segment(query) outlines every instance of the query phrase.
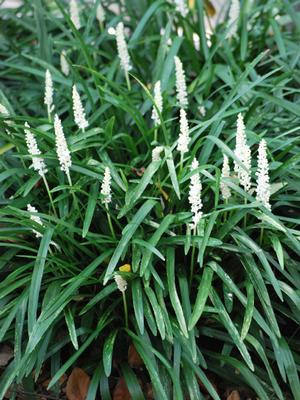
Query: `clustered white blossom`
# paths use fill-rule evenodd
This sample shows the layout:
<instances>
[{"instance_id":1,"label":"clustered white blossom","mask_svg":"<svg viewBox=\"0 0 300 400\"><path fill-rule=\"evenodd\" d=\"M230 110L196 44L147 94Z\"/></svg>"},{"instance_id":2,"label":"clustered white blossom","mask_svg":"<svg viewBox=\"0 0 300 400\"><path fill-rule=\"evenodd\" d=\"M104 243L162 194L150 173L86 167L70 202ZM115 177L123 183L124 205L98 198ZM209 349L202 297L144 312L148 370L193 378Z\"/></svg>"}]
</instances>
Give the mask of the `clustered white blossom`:
<instances>
[{"instance_id":1,"label":"clustered white blossom","mask_svg":"<svg viewBox=\"0 0 300 400\"><path fill-rule=\"evenodd\" d=\"M119 22L116 28L116 38L118 54L120 60L121 66L125 72L126 74L131 68L130 61L130 57L128 51L127 44L125 39L123 22Z\"/></svg>"},{"instance_id":2,"label":"clustered white blossom","mask_svg":"<svg viewBox=\"0 0 300 400\"><path fill-rule=\"evenodd\" d=\"M250 148L247 143L245 128L243 117L239 112L237 121L236 142L235 154L242 164L244 168L235 161L234 164L234 170L236 173L240 183L243 187L245 191L249 192L251 185L251 152Z\"/></svg>"},{"instance_id":3,"label":"clustered white blossom","mask_svg":"<svg viewBox=\"0 0 300 400\"><path fill-rule=\"evenodd\" d=\"M25 121L25 129L24 127L25 134L25 138L28 150L28 152L32 157L32 165L33 169L39 173L39 175L43 177L47 172L47 169L44 160L40 157L41 153L38 147L36 139L33 133L31 132L29 124Z\"/></svg>"},{"instance_id":4,"label":"clustered white blossom","mask_svg":"<svg viewBox=\"0 0 300 400\"><path fill-rule=\"evenodd\" d=\"M271 210L270 200L269 166L267 158L267 147L266 142L263 138L259 143L258 156L258 166L256 174L257 178L256 199L261 203L269 210Z\"/></svg>"},{"instance_id":5,"label":"clustered white blossom","mask_svg":"<svg viewBox=\"0 0 300 400\"><path fill-rule=\"evenodd\" d=\"M188 13L188 8L186 3L185 0L174 0L175 8L176 6L176 11L178 12L183 16L181 17L186 17L186 16Z\"/></svg>"},{"instance_id":6,"label":"clustered white blossom","mask_svg":"<svg viewBox=\"0 0 300 400\"><path fill-rule=\"evenodd\" d=\"M188 199L191 206L191 210L193 214L192 220L192 224L190 224L191 229L196 229L201 219L203 214L202 211L202 203L201 196L202 186L199 173L196 173L191 176L190 181L190 186L189 195ZM199 166L199 164L195 157L194 159L191 166L191 171L192 171L196 170Z\"/></svg>"},{"instance_id":7,"label":"clustered white blossom","mask_svg":"<svg viewBox=\"0 0 300 400\"><path fill-rule=\"evenodd\" d=\"M160 157L161 152L165 149L164 148L163 146L159 146L155 147L152 151L152 161L154 162L161 161L161 155Z\"/></svg>"},{"instance_id":8,"label":"clustered white blossom","mask_svg":"<svg viewBox=\"0 0 300 400\"><path fill-rule=\"evenodd\" d=\"M99 5L97 7L96 13L96 17L100 24L103 24L105 20L105 11L101 3L99 3Z\"/></svg>"},{"instance_id":9,"label":"clustered white blossom","mask_svg":"<svg viewBox=\"0 0 300 400\"><path fill-rule=\"evenodd\" d=\"M231 192L229 187L227 183L226 184L226 179L230 178L230 169L228 157L224 154L223 157L223 165L222 169L220 186L222 195L225 200L228 200L231 196Z\"/></svg>"},{"instance_id":10,"label":"clustered white blossom","mask_svg":"<svg viewBox=\"0 0 300 400\"><path fill-rule=\"evenodd\" d=\"M88 127L88 121L86 120L85 113L80 97L75 85L73 85L72 96L73 102L73 106L74 118L75 122L79 128L80 129L85 130L86 127Z\"/></svg>"},{"instance_id":11,"label":"clustered white blossom","mask_svg":"<svg viewBox=\"0 0 300 400\"><path fill-rule=\"evenodd\" d=\"M157 107L159 111L161 113L162 113L163 107L163 100L161 92L161 85L160 81L157 81L154 87L154 100L156 107L154 106L153 105L152 113L151 117L154 122L154 125L157 126L160 124L160 120L158 112L156 108Z\"/></svg>"},{"instance_id":12,"label":"clustered white blossom","mask_svg":"<svg viewBox=\"0 0 300 400\"><path fill-rule=\"evenodd\" d=\"M126 291L127 287L127 281L120 275L116 273L114 276L115 281L120 292L121 291L123 294Z\"/></svg>"},{"instance_id":13,"label":"clustered white blossom","mask_svg":"<svg viewBox=\"0 0 300 400\"><path fill-rule=\"evenodd\" d=\"M78 0L70 0L70 16L71 20L76 28L76 29L80 29L81 25L80 21L79 12L77 1Z\"/></svg>"},{"instance_id":14,"label":"clustered white blossom","mask_svg":"<svg viewBox=\"0 0 300 400\"><path fill-rule=\"evenodd\" d=\"M227 38L230 38L236 35L237 34L238 24L240 12L240 1L238 0L232 0L231 3L229 10L228 19L228 24L229 30L227 34Z\"/></svg>"},{"instance_id":15,"label":"clustered white blossom","mask_svg":"<svg viewBox=\"0 0 300 400\"><path fill-rule=\"evenodd\" d=\"M66 140L60 118L59 118L57 114L56 114L54 118L54 128L56 140L56 148L57 154L61 169L69 178L69 170L72 164L71 157Z\"/></svg>"},{"instance_id":16,"label":"clustered white blossom","mask_svg":"<svg viewBox=\"0 0 300 400\"><path fill-rule=\"evenodd\" d=\"M180 132L177 144L177 150L181 152L181 154L188 152L188 147L190 140L189 133L189 129L187 117L186 113L184 109L180 109Z\"/></svg>"},{"instance_id":17,"label":"clustered white blossom","mask_svg":"<svg viewBox=\"0 0 300 400\"><path fill-rule=\"evenodd\" d=\"M40 217L36 215L31 215L30 218L33 221L42 226L44 226L43 225L42 221ZM27 211L31 213L38 213L38 211L35 207L30 204L27 204ZM42 237L42 234L39 232L35 230L33 230L34 233L37 238Z\"/></svg>"},{"instance_id":18,"label":"clustered white blossom","mask_svg":"<svg viewBox=\"0 0 300 400\"><path fill-rule=\"evenodd\" d=\"M111 201L111 175L109 167L105 167L105 170L103 179L101 187L101 192L100 192L104 197L102 201L105 205L108 205Z\"/></svg>"},{"instance_id":19,"label":"clustered white blossom","mask_svg":"<svg viewBox=\"0 0 300 400\"><path fill-rule=\"evenodd\" d=\"M67 76L69 75L70 69L69 65L66 58L66 52L67 51L63 50L60 55L60 60L61 70L64 75Z\"/></svg>"},{"instance_id":20,"label":"clustered white blossom","mask_svg":"<svg viewBox=\"0 0 300 400\"><path fill-rule=\"evenodd\" d=\"M185 72L184 72L182 63L178 56L175 56L174 59L175 63L176 81L177 100L180 107L182 108L186 108L188 104L187 94L187 90L185 78Z\"/></svg>"},{"instance_id":21,"label":"clustered white blossom","mask_svg":"<svg viewBox=\"0 0 300 400\"><path fill-rule=\"evenodd\" d=\"M4 116L5 117L9 116L9 112L7 108L2 104L0 102L0 114Z\"/></svg>"},{"instance_id":22,"label":"clustered white blossom","mask_svg":"<svg viewBox=\"0 0 300 400\"><path fill-rule=\"evenodd\" d=\"M53 85L52 76L49 70L47 68L45 75L45 89L44 104L47 105L47 108L48 115L49 117L54 108L53 99Z\"/></svg>"}]
</instances>

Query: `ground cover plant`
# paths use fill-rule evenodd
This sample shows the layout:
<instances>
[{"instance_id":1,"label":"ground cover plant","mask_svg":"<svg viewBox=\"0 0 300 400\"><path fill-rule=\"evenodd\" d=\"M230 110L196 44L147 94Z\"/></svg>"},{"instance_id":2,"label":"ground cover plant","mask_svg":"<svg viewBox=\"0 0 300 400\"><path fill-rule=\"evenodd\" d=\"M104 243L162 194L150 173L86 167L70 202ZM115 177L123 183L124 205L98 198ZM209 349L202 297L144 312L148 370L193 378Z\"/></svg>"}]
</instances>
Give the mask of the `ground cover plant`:
<instances>
[{"instance_id":1,"label":"ground cover plant","mask_svg":"<svg viewBox=\"0 0 300 400\"><path fill-rule=\"evenodd\" d=\"M111 8L112 2L56 1L26 1L16 10L1 9L0 72L1 185L0 342L13 350L10 361L0 371L0 398L17 398L16 387L32 393L43 380L54 399L61 395L61 383L76 367L91 376L86 399L116 399L118 387L131 399L222 399L233 387L245 398L274 399L300 399L298 339L299 325L300 250L299 235L299 41L300 20L296 2L285 0L226 2L225 19L212 23L212 4L203 1L127 0Z\"/></svg>"}]
</instances>

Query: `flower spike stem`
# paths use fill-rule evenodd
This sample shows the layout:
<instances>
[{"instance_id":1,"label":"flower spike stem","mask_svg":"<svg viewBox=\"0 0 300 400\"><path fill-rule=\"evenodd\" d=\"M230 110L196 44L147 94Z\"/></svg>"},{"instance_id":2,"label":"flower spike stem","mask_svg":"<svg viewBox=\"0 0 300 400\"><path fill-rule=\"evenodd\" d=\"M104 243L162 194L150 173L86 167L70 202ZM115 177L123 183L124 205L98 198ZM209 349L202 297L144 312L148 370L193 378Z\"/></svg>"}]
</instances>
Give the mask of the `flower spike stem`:
<instances>
[{"instance_id":1,"label":"flower spike stem","mask_svg":"<svg viewBox=\"0 0 300 400\"><path fill-rule=\"evenodd\" d=\"M131 85L129 77L128 71L125 71L125 75L127 84L128 90L131 91Z\"/></svg>"},{"instance_id":2,"label":"flower spike stem","mask_svg":"<svg viewBox=\"0 0 300 400\"><path fill-rule=\"evenodd\" d=\"M181 175L183 168L183 157L184 155L181 151L180 156L180 165L179 172Z\"/></svg>"},{"instance_id":3,"label":"flower spike stem","mask_svg":"<svg viewBox=\"0 0 300 400\"><path fill-rule=\"evenodd\" d=\"M157 142L157 138L158 134L157 130L158 131L157 127L155 127L154 132L154 144L158 143Z\"/></svg>"},{"instance_id":4,"label":"flower spike stem","mask_svg":"<svg viewBox=\"0 0 300 400\"><path fill-rule=\"evenodd\" d=\"M193 241L192 250L191 260L190 271L190 285L191 287L194 271L195 254L195 241ZM193 231L193 234L195 237L196 233L197 228L195 227Z\"/></svg>"},{"instance_id":5,"label":"flower spike stem","mask_svg":"<svg viewBox=\"0 0 300 400\"><path fill-rule=\"evenodd\" d=\"M123 302L124 308L125 322L125 326L127 330L128 328L128 311L126 297L125 291L122 292Z\"/></svg>"},{"instance_id":6,"label":"flower spike stem","mask_svg":"<svg viewBox=\"0 0 300 400\"><path fill-rule=\"evenodd\" d=\"M73 186L71 178L69 173L68 172L66 173L69 185L71 188L71 193L73 197L75 208L77 208L79 210L77 199L73 190L72 187Z\"/></svg>"},{"instance_id":7,"label":"flower spike stem","mask_svg":"<svg viewBox=\"0 0 300 400\"><path fill-rule=\"evenodd\" d=\"M260 237L259 241L260 247L262 247L263 239L264 231L264 227L262 227L260 231Z\"/></svg>"},{"instance_id":8,"label":"flower spike stem","mask_svg":"<svg viewBox=\"0 0 300 400\"><path fill-rule=\"evenodd\" d=\"M50 190L47 180L44 174L42 176L49 198L54 214L54 215L57 219L58 216L56 212L56 211L53 200Z\"/></svg>"},{"instance_id":9,"label":"flower spike stem","mask_svg":"<svg viewBox=\"0 0 300 400\"><path fill-rule=\"evenodd\" d=\"M115 240L116 238L116 237L114 229L112 223L111 217L109 211L108 204L106 203L105 207L106 209L108 222L110 229L112 235Z\"/></svg>"},{"instance_id":10,"label":"flower spike stem","mask_svg":"<svg viewBox=\"0 0 300 400\"><path fill-rule=\"evenodd\" d=\"M247 223L247 212L244 217L244 228L246 231ZM244 202L245 206L247 203L247 199L245 196Z\"/></svg>"}]
</instances>

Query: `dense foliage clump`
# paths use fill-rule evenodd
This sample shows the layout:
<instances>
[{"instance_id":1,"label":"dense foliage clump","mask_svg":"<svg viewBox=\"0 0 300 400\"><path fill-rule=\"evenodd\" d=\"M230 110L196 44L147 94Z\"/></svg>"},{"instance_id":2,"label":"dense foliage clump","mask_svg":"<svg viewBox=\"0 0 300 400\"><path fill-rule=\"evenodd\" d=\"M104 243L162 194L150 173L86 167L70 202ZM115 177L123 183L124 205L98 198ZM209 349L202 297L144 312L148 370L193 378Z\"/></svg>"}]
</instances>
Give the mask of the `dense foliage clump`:
<instances>
[{"instance_id":1,"label":"dense foliage clump","mask_svg":"<svg viewBox=\"0 0 300 400\"><path fill-rule=\"evenodd\" d=\"M0 375L0 399L18 383L30 387L46 373L50 392L59 393L59 379L78 365L91 376L87 399L110 399L117 381L122 376L133 399L146 398L146 385L155 399L221 399L229 387L246 388L247 396L261 399L300 399L298 339L300 299L299 168L299 41L300 19L295 2L284 0L248 0L228 2L218 17L214 16L211 3L202 1L128 0L124 2L52 1L27 1L15 10L1 9L0 64L0 129L1 177L0 341L14 348L13 358ZM142 361L137 365L128 360L128 351L134 347Z\"/></svg>"}]
</instances>

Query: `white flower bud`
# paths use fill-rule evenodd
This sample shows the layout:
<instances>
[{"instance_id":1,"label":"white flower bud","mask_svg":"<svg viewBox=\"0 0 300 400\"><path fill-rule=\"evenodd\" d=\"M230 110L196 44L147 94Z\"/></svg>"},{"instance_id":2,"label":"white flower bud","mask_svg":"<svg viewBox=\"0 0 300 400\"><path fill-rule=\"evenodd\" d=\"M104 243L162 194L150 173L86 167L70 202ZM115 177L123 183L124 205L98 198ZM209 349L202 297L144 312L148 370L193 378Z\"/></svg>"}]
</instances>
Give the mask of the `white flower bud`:
<instances>
[{"instance_id":1,"label":"white flower bud","mask_svg":"<svg viewBox=\"0 0 300 400\"><path fill-rule=\"evenodd\" d=\"M67 176L69 176L69 170L72 164L71 157L66 140L60 118L59 118L57 114L56 113L54 120L54 127L56 139L56 149L58 158L60 165L61 170L66 173Z\"/></svg>"},{"instance_id":2,"label":"white flower bud","mask_svg":"<svg viewBox=\"0 0 300 400\"><path fill-rule=\"evenodd\" d=\"M182 15L182 17L186 17L186 16L188 13L188 8L186 3L185 0L174 0L175 8L176 6L176 11Z\"/></svg>"},{"instance_id":3,"label":"white flower bud","mask_svg":"<svg viewBox=\"0 0 300 400\"><path fill-rule=\"evenodd\" d=\"M160 157L161 152L165 149L164 148L163 146L159 146L155 147L152 151L152 161L154 162L161 161L161 155Z\"/></svg>"},{"instance_id":4,"label":"white flower bud","mask_svg":"<svg viewBox=\"0 0 300 400\"><path fill-rule=\"evenodd\" d=\"M230 189L225 180L229 178L230 178L230 169L228 157L224 154L223 157L223 164L221 178L220 186L222 195L225 200L227 200L231 197L231 193Z\"/></svg>"},{"instance_id":5,"label":"white flower bud","mask_svg":"<svg viewBox=\"0 0 300 400\"><path fill-rule=\"evenodd\" d=\"M105 205L108 205L111 201L111 175L109 167L106 167L105 170L103 179L101 187L101 192L100 192L104 197L102 201Z\"/></svg>"},{"instance_id":6,"label":"white flower bud","mask_svg":"<svg viewBox=\"0 0 300 400\"><path fill-rule=\"evenodd\" d=\"M25 121L25 138L28 150L28 152L32 157L32 165L33 169L39 173L39 175L43 177L47 172L47 169L43 159L38 156L42 154L41 153L38 147L36 139L33 133L31 132L29 124Z\"/></svg>"},{"instance_id":7,"label":"white flower bud","mask_svg":"<svg viewBox=\"0 0 300 400\"><path fill-rule=\"evenodd\" d=\"M75 85L73 85L72 96L73 102L73 106L74 118L75 122L79 128L80 129L85 130L86 127L88 127L88 121L86 120L85 113L80 97Z\"/></svg>"},{"instance_id":8,"label":"white flower bud","mask_svg":"<svg viewBox=\"0 0 300 400\"><path fill-rule=\"evenodd\" d=\"M183 154L187 152L188 152L188 146L190 141L189 132L189 128L186 113L184 109L180 109L180 134L178 140L177 146L177 150L181 152Z\"/></svg>"},{"instance_id":9,"label":"white flower bud","mask_svg":"<svg viewBox=\"0 0 300 400\"><path fill-rule=\"evenodd\" d=\"M125 39L123 22L119 22L116 28L116 36L117 48L121 66L125 72L126 74L131 68L130 61L130 57L128 51L127 44Z\"/></svg>"},{"instance_id":10,"label":"white flower bud","mask_svg":"<svg viewBox=\"0 0 300 400\"><path fill-rule=\"evenodd\" d=\"M60 55L60 59L61 69L62 73L66 76L68 76L70 72L70 68L68 62L66 58L66 52L67 51L63 50Z\"/></svg>"},{"instance_id":11,"label":"white flower bud","mask_svg":"<svg viewBox=\"0 0 300 400\"><path fill-rule=\"evenodd\" d=\"M76 29L80 29L81 28L81 24L80 21L78 5L76 0L70 0L70 16L71 20L76 28Z\"/></svg>"},{"instance_id":12,"label":"white flower bud","mask_svg":"<svg viewBox=\"0 0 300 400\"><path fill-rule=\"evenodd\" d=\"M103 24L105 20L105 11L101 3L99 3L99 4L96 11L96 17L100 24Z\"/></svg>"},{"instance_id":13,"label":"white flower bud","mask_svg":"<svg viewBox=\"0 0 300 400\"><path fill-rule=\"evenodd\" d=\"M239 183L243 186L245 191L249 192L251 185L251 152L250 148L247 144L247 140L245 131L245 127L242 114L239 113L237 121L236 142L235 155L241 162L245 168L244 168L235 161L234 164L234 170L236 173L239 180Z\"/></svg>"},{"instance_id":14,"label":"white flower bud","mask_svg":"<svg viewBox=\"0 0 300 400\"><path fill-rule=\"evenodd\" d=\"M42 221L40 217L35 215L31 215L30 218L33 221L42 226L44 226L43 225ZM30 204L27 204L27 211L31 213L38 213L38 211L35 207ZM39 232L35 230L33 230L34 233L37 238L43 237L41 236L43 235Z\"/></svg>"},{"instance_id":15,"label":"white flower bud","mask_svg":"<svg viewBox=\"0 0 300 400\"><path fill-rule=\"evenodd\" d=\"M270 200L269 166L267 158L267 147L266 142L263 138L260 142L258 152L258 166L256 174L257 178L256 199L261 203L269 210L271 210Z\"/></svg>"},{"instance_id":16,"label":"white flower bud","mask_svg":"<svg viewBox=\"0 0 300 400\"><path fill-rule=\"evenodd\" d=\"M183 69L182 63L179 57L175 56L174 59L175 63L176 81L177 100L178 104L181 108L186 108L187 104L188 106L187 91L185 77L185 73Z\"/></svg>"},{"instance_id":17,"label":"white flower bud","mask_svg":"<svg viewBox=\"0 0 300 400\"><path fill-rule=\"evenodd\" d=\"M197 174L192 175L190 179L190 186L189 195L188 199L191 206L191 210L193 214L192 220L193 222L194 223L190 224L191 229L196 229L196 228L199 223L201 219L203 214L201 210L203 206L201 198L202 186L199 173L195 173ZM191 166L191 172L199 167L199 164L195 157L194 159Z\"/></svg>"},{"instance_id":18,"label":"white flower bud","mask_svg":"<svg viewBox=\"0 0 300 400\"><path fill-rule=\"evenodd\" d=\"M52 76L49 70L47 68L45 75L45 89L44 104L47 105L48 116L50 116L50 114L53 110L54 109L53 98L53 85Z\"/></svg>"},{"instance_id":19,"label":"white flower bud","mask_svg":"<svg viewBox=\"0 0 300 400\"><path fill-rule=\"evenodd\" d=\"M123 294L126 291L127 287L127 281L120 275L116 273L114 276L115 281L120 292L121 291Z\"/></svg>"},{"instance_id":20,"label":"white flower bud","mask_svg":"<svg viewBox=\"0 0 300 400\"><path fill-rule=\"evenodd\" d=\"M163 107L163 100L161 92L161 85L160 81L157 81L154 87L154 100L156 107L154 105L152 111L152 115L151 117L154 122L155 127L156 126L160 125L160 120L159 115L156 108L157 107L160 112L161 113L162 113Z\"/></svg>"}]
</instances>

